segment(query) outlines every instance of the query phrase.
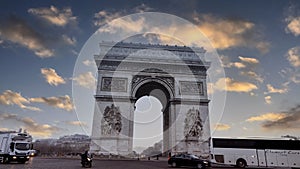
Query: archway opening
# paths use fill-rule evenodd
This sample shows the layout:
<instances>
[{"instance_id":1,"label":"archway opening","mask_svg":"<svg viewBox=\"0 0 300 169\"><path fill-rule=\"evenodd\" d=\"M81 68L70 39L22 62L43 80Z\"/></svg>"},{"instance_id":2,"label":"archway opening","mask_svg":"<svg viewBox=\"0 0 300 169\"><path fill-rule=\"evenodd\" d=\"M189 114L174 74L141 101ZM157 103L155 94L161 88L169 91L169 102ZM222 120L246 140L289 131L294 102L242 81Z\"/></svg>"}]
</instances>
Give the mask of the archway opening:
<instances>
[{"instance_id":1,"label":"archway opening","mask_svg":"<svg viewBox=\"0 0 300 169\"><path fill-rule=\"evenodd\" d=\"M170 94L164 85L154 81L152 81L147 83L140 86L135 94L135 98L137 98L135 105L133 135L133 147L136 152L143 155L147 156L151 156L160 155L168 150L170 139L169 135L167 131L169 127L169 106Z\"/></svg>"},{"instance_id":2,"label":"archway opening","mask_svg":"<svg viewBox=\"0 0 300 169\"><path fill-rule=\"evenodd\" d=\"M161 153L162 149L163 131L163 122L162 109L163 107L160 101L156 97L150 96L143 96L137 100L135 104L134 121L133 147L136 152L140 154L143 152L150 155L157 154Z\"/></svg>"}]
</instances>

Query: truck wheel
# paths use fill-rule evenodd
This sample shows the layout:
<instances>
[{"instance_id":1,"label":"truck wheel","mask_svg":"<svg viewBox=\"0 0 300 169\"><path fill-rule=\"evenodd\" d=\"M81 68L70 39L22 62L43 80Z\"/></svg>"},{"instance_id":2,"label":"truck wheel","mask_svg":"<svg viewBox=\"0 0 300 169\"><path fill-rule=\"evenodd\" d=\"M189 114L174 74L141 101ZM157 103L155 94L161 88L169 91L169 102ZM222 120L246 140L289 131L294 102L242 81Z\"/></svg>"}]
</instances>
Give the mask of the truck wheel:
<instances>
[{"instance_id":1,"label":"truck wheel","mask_svg":"<svg viewBox=\"0 0 300 169\"><path fill-rule=\"evenodd\" d=\"M245 168L246 166L247 165L245 160L243 159L238 159L236 163L236 166L240 168Z\"/></svg>"}]
</instances>

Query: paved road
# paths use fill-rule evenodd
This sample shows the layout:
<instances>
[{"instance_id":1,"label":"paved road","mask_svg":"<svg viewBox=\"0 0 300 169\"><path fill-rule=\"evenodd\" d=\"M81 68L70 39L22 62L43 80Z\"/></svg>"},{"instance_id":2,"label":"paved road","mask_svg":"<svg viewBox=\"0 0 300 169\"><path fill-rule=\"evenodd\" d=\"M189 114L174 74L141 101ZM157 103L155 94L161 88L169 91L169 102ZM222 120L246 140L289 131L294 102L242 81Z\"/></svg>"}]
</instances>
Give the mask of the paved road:
<instances>
[{"instance_id":1,"label":"paved road","mask_svg":"<svg viewBox=\"0 0 300 169\"><path fill-rule=\"evenodd\" d=\"M35 157L30 159L26 164L18 164L14 163L10 164L0 164L0 169L82 169L80 164L80 160L78 159L67 159L49 158L45 158ZM91 168L98 169L170 169L167 165L166 161L158 161L154 160L148 161L144 160L140 161L130 160L102 160L94 159L93 162L93 167ZM226 169L228 168L221 167L216 168L219 169Z\"/></svg>"}]
</instances>

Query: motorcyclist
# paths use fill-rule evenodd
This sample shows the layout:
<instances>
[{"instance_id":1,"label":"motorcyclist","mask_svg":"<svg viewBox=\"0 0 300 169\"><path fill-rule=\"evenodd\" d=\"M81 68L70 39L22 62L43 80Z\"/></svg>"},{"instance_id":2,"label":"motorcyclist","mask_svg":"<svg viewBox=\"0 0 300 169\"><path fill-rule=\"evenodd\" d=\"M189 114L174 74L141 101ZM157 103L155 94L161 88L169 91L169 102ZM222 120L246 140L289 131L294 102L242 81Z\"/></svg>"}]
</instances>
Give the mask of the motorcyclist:
<instances>
[{"instance_id":1,"label":"motorcyclist","mask_svg":"<svg viewBox=\"0 0 300 169\"><path fill-rule=\"evenodd\" d=\"M88 157L88 151L85 151L85 153L81 154L81 163L83 167L86 162Z\"/></svg>"}]
</instances>

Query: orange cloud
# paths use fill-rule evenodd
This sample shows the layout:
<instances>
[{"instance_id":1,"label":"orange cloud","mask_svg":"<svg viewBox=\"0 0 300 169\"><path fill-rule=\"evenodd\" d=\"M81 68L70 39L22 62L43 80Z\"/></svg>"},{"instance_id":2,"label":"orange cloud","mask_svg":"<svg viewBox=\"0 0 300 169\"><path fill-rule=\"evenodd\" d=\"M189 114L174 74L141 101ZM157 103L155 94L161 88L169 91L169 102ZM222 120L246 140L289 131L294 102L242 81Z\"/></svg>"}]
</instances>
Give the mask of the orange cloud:
<instances>
[{"instance_id":1,"label":"orange cloud","mask_svg":"<svg viewBox=\"0 0 300 169\"><path fill-rule=\"evenodd\" d=\"M14 92L10 90L5 90L0 96L0 104L7 105L16 105L23 109L26 109L36 111L40 111L42 110L36 107L29 106L23 105L25 104L29 104L30 102L29 100L23 97L20 93Z\"/></svg>"},{"instance_id":2,"label":"orange cloud","mask_svg":"<svg viewBox=\"0 0 300 169\"><path fill-rule=\"evenodd\" d=\"M46 80L48 84L49 83L50 85L54 85L56 86L60 84L64 84L66 83L64 79L60 76L58 75L54 69L50 68L43 68L42 67L41 72Z\"/></svg>"},{"instance_id":3,"label":"orange cloud","mask_svg":"<svg viewBox=\"0 0 300 169\"><path fill-rule=\"evenodd\" d=\"M258 115L260 116L255 116L251 117L246 120L248 122L263 121L277 121L286 117L286 114L282 113L265 113L267 114Z\"/></svg>"},{"instance_id":4,"label":"orange cloud","mask_svg":"<svg viewBox=\"0 0 300 169\"><path fill-rule=\"evenodd\" d=\"M228 130L232 127L231 126L227 124L223 124L219 123L215 125L215 129L218 131L223 131Z\"/></svg>"},{"instance_id":5,"label":"orange cloud","mask_svg":"<svg viewBox=\"0 0 300 169\"><path fill-rule=\"evenodd\" d=\"M248 82L242 82L236 81L230 78L226 77L227 78L221 78L215 83L214 88L218 89L219 90L234 92L251 92L253 90L258 89L256 85Z\"/></svg>"}]
</instances>

